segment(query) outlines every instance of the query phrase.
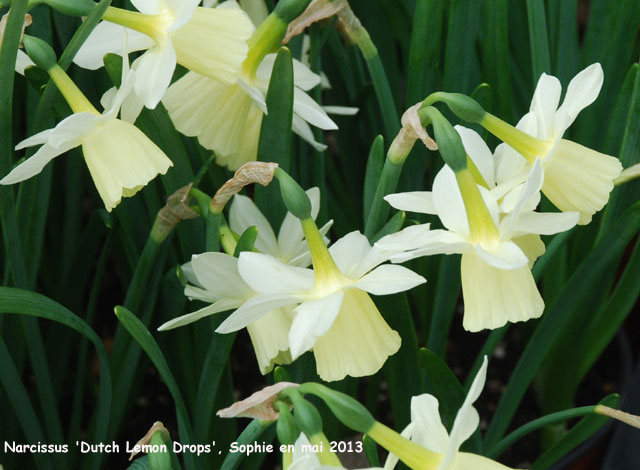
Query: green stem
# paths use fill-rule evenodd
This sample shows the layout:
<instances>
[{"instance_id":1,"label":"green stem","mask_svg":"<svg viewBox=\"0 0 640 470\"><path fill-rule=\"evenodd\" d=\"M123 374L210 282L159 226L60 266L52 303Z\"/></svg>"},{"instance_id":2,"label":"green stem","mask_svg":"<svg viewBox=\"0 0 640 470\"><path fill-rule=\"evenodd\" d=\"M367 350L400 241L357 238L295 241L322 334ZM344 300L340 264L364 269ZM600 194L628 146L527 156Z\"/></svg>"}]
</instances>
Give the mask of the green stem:
<instances>
[{"instance_id":1,"label":"green stem","mask_svg":"<svg viewBox=\"0 0 640 470\"><path fill-rule=\"evenodd\" d=\"M526 435L541 428L554 423L591 414L595 414L596 405L586 406L558 412L547 415L534 420L526 424L515 430L504 438L486 453L487 457L494 459L498 457L513 444Z\"/></svg>"},{"instance_id":2,"label":"green stem","mask_svg":"<svg viewBox=\"0 0 640 470\"><path fill-rule=\"evenodd\" d=\"M384 164L383 168L373 199L370 211L365 226L365 237L371 239L384 224L388 216L390 209L389 204L385 202L383 197L395 191L403 168L404 162L394 163L388 156Z\"/></svg>"}]
</instances>

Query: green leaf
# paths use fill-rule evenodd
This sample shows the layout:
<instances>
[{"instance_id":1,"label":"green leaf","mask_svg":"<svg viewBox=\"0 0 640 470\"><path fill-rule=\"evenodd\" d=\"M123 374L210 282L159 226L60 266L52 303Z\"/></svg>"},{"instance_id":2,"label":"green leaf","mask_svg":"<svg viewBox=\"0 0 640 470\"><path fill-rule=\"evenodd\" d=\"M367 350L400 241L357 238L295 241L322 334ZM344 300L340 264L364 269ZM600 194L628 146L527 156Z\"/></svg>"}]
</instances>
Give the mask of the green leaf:
<instances>
[{"instance_id":1,"label":"green leaf","mask_svg":"<svg viewBox=\"0 0 640 470\"><path fill-rule=\"evenodd\" d=\"M446 344L450 329L458 302L461 286L460 259L460 255L450 255L442 258L436 282L437 284L427 342L427 348L435 354L444 358Z\"/></svg>"},{"instance_id":2,"label":"green leaf","mask_svg":"<svg viewBox=\"0 0 640 470\"><path fill-rule=\"evenodd\" d=\"M365 434L362 441L365 453L370 466L375 467L381 467L380 462L378 454L378 450L376 442L369 436Z\"/></svg>"},{"instance_id":3,"label":"green leaf","mask_svg":"<svg viewBox=\"0 0 640 470\"><path fill-rule=\"evenodd\" d=\"M570 319L570 315L575 312L575 306L598 282L602 271L619 256L640 227L640 201L632 206L619 218L606 235L586 257L571 277L561 294L551 307L547 309L528 343L513 372L505 390L498 404L486 436L485 445L489 447L496 445L504 434L523 396L559 332Z\"/></svg>"},{"instance_id":4,"label":"green leaf","mask_svg":"<svg viewBox=\"0 0 640 470\"><path fill-rule=\"evenodd\" d=\"M590 415L583 418L559 441L543 453L534 463L531 467L531 470L543 470L547 469L561 458L593 435L607 422L608 418L604 416L596 415ZM617 408L620 400L619 396L615 394L610 394L598 403L613 408Z\"/></svg>"},{"instance_id":5,"label":"green leaf","mask_svg":"<svg viewBox=\"0 0 640 470\"><path fill-rule=\"evenodd\" d=\"M92 437L95 442L106 442L111 402L111 377L107 355L102 341L86 322L62 306L48 298L35 293L13 288L0 287L0 312L7 313L14 313L44 318L55 321L71 328L78 332L94 344L96 348L100 365L100 376L99 395L96 413L95 428ZM98 468L102 458L101 454L93 454L89 468Z\"/></svg>"},{"instance_id":6,"label":"green leaf","mask_svg":"<svg viewBox=\"0 0 640 470\"><path fill-rule=\"evenodd\" d=\"M405 211L400 211L393 215L385 225L372 237L371 242L374 243L381 239L382 237L398 232L401 228L404 223L406 216Z\"/></svg>"},{"instance_id":7,"label":"green leaf","mask_svg":"<svg viewBox=\"0 0 640 470\"><path fill-rule=\"evenodd\" d=\"M241 236L237 242L236 247L234 253L234 257L239 257L240 253L244 251L251 251L254 249L254 245L258 235L258 230L256 226L251 226L246 229Z\"/></svg>"},{"instance_id":8,"label":"green leaf","mask_svg":"<svg viewBox=\"0 0 640 470\"><path fill-rule=\"evenodd\" d=\"M474 0L450 0L449 5L449 18L446 45L444 66L443 90L448 91L470 93L479 81L479 65L475 45L480 25L481 2Z\"/></svg>"},{"instance_id":9,"label":"green leaf","mask_svg":"<svg viewBox=\"0 0 640 470\"><path fill-rule=\"evenodd\" d=\"M368 156L364 183L363 204L364 219L366 223L372 203L376 189L378 185L381 175L385 157L384 152L384 139L380 134L373 140Z\"/></svg>"},{"instance_id":10,"label":"green leaf","mask_svg":"<svg viewBox=\"0 0 640 470\"><path fill-rule=\"evenodd\" d=\"M293 109L293 65L291 53L288 48L284 47L278 51L272 73L266 98L266 102L268 113L263 117L258 148L258 160L266 162L276 162L283 170L288 172L290 168ZM276 186L270 185L266 187L255 186L255 203L273 226L279 225L284 217L286 210Z\"/></svg>"},{"instance_id":11,"label":"green leaf","mask_svg":"<svg viewBox=\"0 0 640 470\"><path fill-rule=\"evenodd\" d=\"M179 433L182 443L190 444L193 443L191 422L179 388L170 370L161 350L149 331L144 325L135 315L125 308L121 306L115 306L115 313L121 323L142 348L154 364L163 380L166 384L175 403L178 420ZM186 452L184 457L187 470L191 470L197 468L194 455L190 452Z\"/></svg>"},{"instance_id":12,"label":"green leaf","mask_svg":"<svg viewBox=\"0 0 640 470\"><path fill-rule=\"evenodd\" d=\"M258 419L254 419L243 431L238 437L235 442L239 445L246 445L252 443L258 439L261 435L272 423L271 421L262 421ZM241 462L245 454L241 452L229 452L226 456L219 470L235 470Z\"/></svg>"},{"instance_id":13,"label":"green leaf","mask_svg":"<svg viewBox=\"0 0 640 470\"><path fill-rule=\"evenodd\" d=\"M497 115L508 121L512 120L514 113L513 107L511 78L512 72L509 54L509 0L495 0L491 2L482 2L483 35L482 40L482 58L484 74L484 78L495 92L496 103L494 108Z\"/></svg>"},{"instance_id":14,"label":"green leaf","mask_svg":"<svg viewBox=\"0 0 640 470\"><path fill-rule=\"evenodd\" d=\"M533 78L534 87L543 73L551 74L551 62L544 0L526 0L529 30Z\"/></svg>"},{"instance_id":15,"label":"green leaf","mask_svg":"<svg viewBox=\"0 0 640 470\"><path fill-rule=\"evenodd\" d=\"M444 15L446 3L440 0L416 0L415 5L413 25L412 29L407 78L407 104L411 105L422 100L430 93L436 91L440 84L438 78L442 75L440 58L442 47L442 33L444 22Z\"/></svg>"}]
</instances>

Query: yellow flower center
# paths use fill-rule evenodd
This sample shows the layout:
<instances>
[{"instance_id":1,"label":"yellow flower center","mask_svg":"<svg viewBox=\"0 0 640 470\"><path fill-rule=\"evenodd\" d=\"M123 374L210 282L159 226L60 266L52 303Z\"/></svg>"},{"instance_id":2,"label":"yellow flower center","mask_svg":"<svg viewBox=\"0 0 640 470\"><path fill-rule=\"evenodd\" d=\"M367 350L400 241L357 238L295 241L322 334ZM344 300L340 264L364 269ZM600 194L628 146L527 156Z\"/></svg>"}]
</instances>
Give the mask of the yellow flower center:
<instances>
[{"instance_id":1,"label":"yellow flower center","mask_svg":"<svg viewBox=\"0 0 640 470\"><path fill-rule=\"evenodd\" d=\"M538 156L543 160L547 156L552 149L556 139L542 140L534 137L512 126L487 112L479 123L486 129L501 140L506 143L526 158L532 164Z\"/></svg>"},{"instance_id":2,"label":"yellow flower center","mask_svg":"<svg viewBox=\"0 0 640 470\"><path fill-rule=\"evenodd\" d=\"M471 169L467 168L456 173L455 174L462 196L469 225L469 231L470 241L475 244L481 244L484 246L490 247L499 242L499 232L482 197Z\"/></svg>"},{"instance_id":3,"label":"yellow flower center","mask_svg":"<svg viewBox=\"0 0 640 470\"><path fill-rule=\"evenodd\" d=\"M87 112L99 115L101 115L61 67L56 64L47 71L52 80L63 96L68 103L74 113Z\"/></svg>"},{"instance_id":4,"label":"yellow flower center","mask_svg":"<svg viewBox=\"0 0 640 470\"><path fill-rule=\"evenodd\" d=\"M339 269L332 258L322 237L313 219L308 218L301 221L303 231L309 247L313 263L315 283L312 292L312 296L316 298L325 297L341 289L352 282Z\"/></svg>"},{"instance_id":5,"label":"yellow flower center","mask_svg":"<svg viewBox=\"0 0 640 470\"><path fill-rule=\"evenodd\" d=\"M171 12L167 10L155 15L149 15L138 12L113 7L109 7L103 17L104 20L121 25L140 32L152 38L157 44L161 45L165 43L168 35L167 30L174 22L175 18Z\"/></svg>"}]
</instances>

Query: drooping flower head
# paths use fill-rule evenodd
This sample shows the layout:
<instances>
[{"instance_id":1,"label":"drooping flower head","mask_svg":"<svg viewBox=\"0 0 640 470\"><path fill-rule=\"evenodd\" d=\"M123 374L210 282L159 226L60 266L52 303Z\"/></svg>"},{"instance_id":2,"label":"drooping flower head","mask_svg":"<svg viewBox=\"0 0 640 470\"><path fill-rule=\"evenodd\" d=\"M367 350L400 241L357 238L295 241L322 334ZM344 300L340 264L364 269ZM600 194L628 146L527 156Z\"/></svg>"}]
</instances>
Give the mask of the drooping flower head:
<instances>
[{"instance_id":1,"label":"drooping flower head","mask_svg":"<svg viewBox=\"0 0 640 470\"><path fill-rule=\"evenodd\" d=\"M189 283L185 289L185 295L193 300L198 300L211 304L199 310L171 320L160 326L159 330L166 330L189 324L209 315L238 308L251 299L259 295L243 278L238 269L238 259L228 254L218 253L203 253L192 257L191 261L182 267ZM297 220L288 212L276 237L268 221L251 200L244 196L236 195L230 208L230 229L239 234L252 226L258 227L258 235L254 246L256 250L273 256L280 261L289 265L306 267L311 263L310 254ZM291 362L288 337L293 316L292 307L285 306L273 309L246 326L254 348L261 373L265 374L272 370L275 364L287 364ZM317 216L320 203L320 194L318 188L312 188L306 192L311 201L313 218ZM330 222L321 229L324 234L331 227Z\"/></svg>"},{"instance_id":2,"label":"drooping flower head","mask_svg":"<svg viewBox=\"0 0 640 470\"><path fill-rule=\"evenodd\" d=\"M74 113L62 121L54 128L43 131L22 141L16 146L16 150L42 144L41 148L31 157L16 167L1 180L0 184L13 184L32 177L41 172L45 165L54 158L78 146L82 147L83 154L96 188L109 212L125 197L134 195L158 174L164 174L172 164L171 160L145 135L134 125L116 118L123 100L129 93L134 81L134 72L123 67L122 87L108 99L109 105L102 114L98 112L56 62L51 51L41 54L35 52L40 58L38 65L46 69L50 76L69 104ZM37 39L25 37L25 43L31 51L40 48L45 51L51 50L45 43Z\"/></svg>"},{"instance_id":3,"label":"drooping flower head","mask_svg":"<svg viewBox=\"0 0 640 470\"><path fill-rule=\"evenodd\" d=\"M392 261L400 262L426 255L462 253L461 270L463 296L465 309L463 323L464 328L471 331L500 327L507 322L523 321L541 316L544 305L529 268L538 256L545 251L537 235L555 233L569 229L577 222L577 213L540 213L534 212L543 178L540 162L536 159L523 188L519 189L508 213L501 212L499 204L503 188L495 186L493 158L486 146L468 146L477 140L468 136L463 139L467 153L474 156L476 172L468 168L455 172L446 164L435 178L432 192L418 192L389 195L385 199L396 209L437 215L447 230L430 230L428 225L413 226L379 241L377 245L384 248L400 250L404 247L405 252L391 257ZM477 177L484 184L478 184Z\"/></svg>"},{"instance_id":4,"label":"drooping flower head","mask_svg":"<svg viewBox=\"0 0 640 470\"><path fill-rule=\"evenodd\" d=\"M74 59L75 63L84 68L97 69L103 65L103 56L110 52L119 54L122 37L126 31L129 37L127 52L146 50L131 66L138 72L134 87L135 92L147 108L154 108L162 98L169 85L177 63L208 77L230 84L235 82L248 50L247 41L252 31L251 22L244 12L235 8L218 8L214 9L198 7L200 0L133 0L132 4L137 8L138 12L109 7L106 12L101 23L95 28Z\"/></svg>"},{"instance_id":5,"label":"drooping flower head","mask_svg":"<svg viewBox=\"0 0 640 470\"><path fill-rule=\"evenodd\" d=\"M479 398L485 383L488 363L485 355L483 363L475 377L466 397L456 416L450 434L440 420L438 400L433 395L425 394L413 397L411 401L411 422L401 434L405 437L434 453L442 455L441 463L434 470L510 470L505 466L492 460L476 454L459 451L461 444L469 438L476 430L480 422L479 414L472 404ZM399 458L391 452L385 463L384 469L394 469Z\"/></svg>"},{"instance_id":6,"label":"drooping flower head","mask_svg":"<svg viewBox=\"0 0 640 470\"><path fill-rule=\"evenodd\" d=\"M257 159L258 142L262 119L267 110L265 100L276 57L273 52L279 44L278 25L284 21L278 19L276 9L258 28L249 41L250 49L235 82L231 84L210 78L199 73L188 73L170 87L163 101L177 129L185 135L196 137L202 146L215 152L217 164L234 170L244 163ZM326 130L337 129L337 125L328 117L327 112L306 93L321 83L321 78L300 61L293 59L294 96L292 129L319 151L327 147L315 141L310 125ZM332 112L351 114L356 110L352 108L334 108ZM236 3L225 2L226 8L238 8Z\"/></svg>"}]
</instances>

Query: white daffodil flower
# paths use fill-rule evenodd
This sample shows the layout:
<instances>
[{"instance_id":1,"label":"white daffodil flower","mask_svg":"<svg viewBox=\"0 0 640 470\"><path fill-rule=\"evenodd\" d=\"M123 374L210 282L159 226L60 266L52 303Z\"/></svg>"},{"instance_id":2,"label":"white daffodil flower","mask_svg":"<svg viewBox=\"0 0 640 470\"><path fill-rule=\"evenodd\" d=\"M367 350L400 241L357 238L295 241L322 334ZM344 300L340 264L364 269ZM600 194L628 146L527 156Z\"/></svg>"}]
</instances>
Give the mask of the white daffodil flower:
<instances>
[{"instance_id":1,"label":"white daffodil flower","mask_svg":"<svg viewBox=\"0 0 640 470\"><path fill-rule=\"evenodd\" d=\"M437 215L447 230L429 230L428 224L413 226L380 240L376 245L388 249L405 249L404 253L391 256L392 262L400 262L426 255L462 253L461 271L464 306L463 327L469 331L498 328L508 322L524 321L541 316L544 306L530 270L533 261L544 252L544 247L535 235L556 233L567 230L578 222L578 213L538 213L530 210L530 201L539 192L543 177L540 162L536 160L511 212L501 217L496 196L483 186L478 186L470 170L463 170L456 175L446 164L434 179L433 192L415 192L389 195L385 198L395 209Z\"/></svg>"},{"instance_id":2,"label":"white daffodil flower","mask_svg":"<svg viewBox=\"0 0 640 470\"><path fill-rule=\"evenodd\" d=\"M136 193L158 174L164 174L174 163L145 134L132 124L117 118L122 102L129 93L135 79L133 71L129 71L124 68L121 88L108 99L109 105L101 115L59 67L49 71L56 84L63 92L66 98L72 97L70 104L75 113L60 122L55 128L40 132L22 141L16 146L16 150L43 144L35 154L16 167L0 181L0 184L13 184L30 178L41 172L45 165L54 158L78 146L82 147L84 157L97 190L105 205L107 211L111 211L124 197L132 196Z\"/></svg>"},{"instance_id":3,"label":"white daffodil flower","mask_svg":"<svg viewBox=\"0 0 640 470\"><path fill-rule=\"evenodd\" d=\"M245 302L258 295L242 278L238 271L238 260L232 256L220 253L206 253L199 255L194 255L191 262L184 265L183 270L189 282L184 293L192 300L199 300L212 304L199 310L171 320L157 329L168 330L194 322L208 315L239 308ZM311 262L311 257L298 220L289 213L284 217L277 239L270 224L254 203L247 196L235 195L230 210L229 224L231 229L240 234L253 225L258 229L258 235L254 246L256 250L271 255L287 265L307 267ZM293 307L275 308L247 326L261 372L265 374L272 370L275 364L287 364L292 361L289 351L288 336L293 315ZM306 192L311 202L313 220L317 217L320 206L320 192L318 188L311 188ZM321 230L324 236L333 223L329 222Z\"/></svg>"},{"instance_id":4,"label":"white daffodil flower","mask_svg":"<svg viewBox=\"0 0 640 470\"><path fill-rule=\"evenodd\" d=\"M425 282L424 278L403 267L391 265L377 266L386 261L394 252L370 246L368 240L360 232L353 232L340 239L327 250L318 231L316 238L308 241L314 260L314 270L287 265L267 254L244 252L239 256L238 269L241 276L252 289L260 294L244 304L222 323L216 332L229 333L245 327L272 309L295 305L294 316L289 335L289 346L293 360L312 348L315 357L319 376L326 381L340 380L346 376L366 376L377 372L389 356L399 350L401 339L387 324L368 294L385 295L404 291ZM301 223L314 223L309 219Z\"/></svg>"},{"instance_id":5,"label":"white daffodil flower","mask_svg":"<svg viewBox=\"0 0 640 470\"><path fill-rule=\"evenodd\" d=\"M238 258L223 253L211 252L192 256L191 262L182 267L189 283L185 289L185 295L192 300L198 300L212 304L199 310L171 320L160 326L158 330L163 331L186 325L210 315L238 308L251 299L258 295L241 277L238 270ZM262 316L246 326L256 354L261 373L265 374L272 370L275 364L287 364L291 362L291 356L289 352L288 335L292 319L292 307L272 308Z\"/></svg>"},{"instance_id":6,"label":"white daffodil flower","mask_svg":"<svg viewBox=\"0 0 640 470\"><path fill-rule=\"evenodd\" d=\"M275 60L277 54L267 54L254 71L253 67L246 62L237 76L237 82L230 84L191 71L169 87L163 101L176 128L185 135L197 138L202 146L215 152L217 163L234 171L246 162L256 160L262 118L267 112L265 99ZM333 107L326 111L305 92L321 84L321 78L301 62L293 59L294 97L292 130L319 151L325 150L326 146L315 141L310 125L326 130L334 130L338 128L327 112L335 114L354 114L358 109L345 107ZM240 8L235 2L225 2L226 8Z\"/></svg>"},{"instance_id":7,"label":"white daffodil flower","mask_svg":"<svg viewBox=\"0 0 640 470\"><path fill-rule=\"evenodd\" d=\"M429 394L425 394L413 397L411 401L411 422L401 434L430 451L443 455L443 459L438 467L432 470L510 470L508 467L485 457L476 454L459 451L461 444L469 438L476 430L480 422L479 414L473 405L480 395L485 384L488 363L485 355L483 363L477 374L461 407L456 415L450 435L442 423L438 408L439 404L437 398ZM386 470L394 469L399 459L394 455L389 454L384 466Z\"/></svg>"},{"instance_id":8,"label":"white daffodil flower","mask_svg":"<svg viewBox=\"0 0 640 470\"><path fill-rule=\"evenodd\" d=\"M524 116L515 129L497 118L487 113L480 123L527 159L516 159L508 152L507 157L513 161L507 164L511 170L528 163L530 168L536 158L540 158L545 175L542 191L553 204L563 211L579 211L581 224L588 224L595 213L604 207L614 186L614 180L623 169L617 158L595 151L562 137L581 111L595 101L600 91L604 77L600 63L594 63L579 73L570 82L562 105L558 106L562 90L560 82L556 77L544 74L539 79L528 114Z\"/></svg>"},{"instance_id":9,"label":"white daffodil flower","mask_svg":"<svg viewBox=\"0 0 640 470\"><path fill-rule=\"evenodd\" d=\"M282 223L277 237L268 221L250 198L240 195L235 195L229 213L229 226L235 233L242 234L248 227L255 226L258 232L254 247L258 251L272 256L284 263L292 266L307 267L311 264L311 255L298 219L288 212ZM310 188L306 193L310 200L312 209L311 213L313 220L317 218L320 206L320 192L318 188ZM324 237L334 221L330 221L319 230Z\"/></svg>"},{"instance_id":10,"label":"white daffodil flower","mask_svg":"<svg viewBox=\"0 0 640 470\"><path fill-rule=\"evenodd\" d=\"M263 116L267 112L265 99L276 55L268 54L260 64L254 77L240 76L237 83L229 85L192 72L188 73L169 87L163 101L177 129L187 136L197 137L200 144L216 153L216 162L234 171L244 163L256 159L260 130ZM305 93L319 84L321 79L300 62L294 59L294 82L293 131L313 146L317 151L323 151L327 147L315 141L310 124L324 130L336 130L337 126L324 109ZM329 109L337 114L353 114L353 108Z\"/></svg>"},{"instance_id":11,"label":"white daffodil flower","mask_svg":"<svg viewBox=\"0 0 640 470\"><path fill-rule=\"evenodd\" d=\"M74 58L74 62L83 68L96 69L103 65L103 56L108 53L121 53L120 46L125 30L129 37L127 53L142 50L147 50L131 66L138 72L134 87L136 94L148 108L155 108L169 86L177 62L189 69L228 84L235 83L248 50L247 41L253 29L250 19L238 8L210 8L198 7L200 0L132 0L132 4L140 11L136 12L109 7L100 23L93 31Z\"/></svg>"}]
</instances>

